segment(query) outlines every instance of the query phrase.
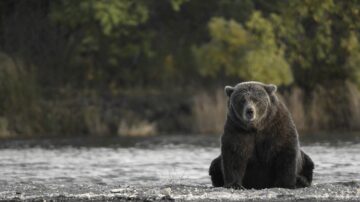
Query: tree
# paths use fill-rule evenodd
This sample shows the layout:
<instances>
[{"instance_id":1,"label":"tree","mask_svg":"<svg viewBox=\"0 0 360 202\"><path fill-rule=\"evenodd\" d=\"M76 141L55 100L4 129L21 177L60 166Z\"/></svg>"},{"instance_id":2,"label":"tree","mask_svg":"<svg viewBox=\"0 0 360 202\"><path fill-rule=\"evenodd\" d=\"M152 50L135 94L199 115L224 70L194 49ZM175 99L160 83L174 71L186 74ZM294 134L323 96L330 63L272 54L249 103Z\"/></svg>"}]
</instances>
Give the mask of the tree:
<instances>
[{"instance_id":1,"label":"tree","mask_svg":"<svg viewBox=\"0 0 360 202\"><path fill-rule=\"evenodd\" d=\"M305 88L313 88L316 84L331 85L333 81L338 81L342 82L350 78L354 82L359 82L359 77L353 75L359 75L359 66L355 59L359 53L358 45L360 25L360 2L355 0L345 1L340 1L326 0L322 1L308 0L294 0L283 4L278 18L274 19L273 23L276 29L278 42L284 44L287 60L291 65L293 69L296 83Z\"/></svg>"},{"instance_id":2,"label":"tree","mask_svg":"<svg viewBox=\"0 0 360 202\"><path fill-rule=\"evenodd\" d=\"M276 42L276 37L271 22L263 17L259 11L253 13L244 26L234 20L226 20L223 18L216 17L211 20L209 24L209 30L211 37L211 41L199 47L194 47L193 50L199 70L202 75L215 77L219 72L224 71L227 76L236 76L243 80L259 80L263 82L279 84L290 84L292 81L292 74L289 65L284 57L283 47L278 46Z\"/></svg>"}]
</instances>

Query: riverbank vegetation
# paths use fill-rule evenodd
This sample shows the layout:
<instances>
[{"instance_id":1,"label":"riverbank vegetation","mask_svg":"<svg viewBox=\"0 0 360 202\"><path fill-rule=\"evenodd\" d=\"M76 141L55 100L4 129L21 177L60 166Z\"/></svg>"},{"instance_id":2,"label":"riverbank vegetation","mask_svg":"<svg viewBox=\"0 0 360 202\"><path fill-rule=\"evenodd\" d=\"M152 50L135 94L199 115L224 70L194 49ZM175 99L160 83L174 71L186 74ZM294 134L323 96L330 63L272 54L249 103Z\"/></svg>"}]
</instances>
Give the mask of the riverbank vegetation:
<instances>
[{"instance_id":1,"label":"riverbank vegetation","mask_svg":"<svg viewBox=\"0 0 360 202\"><path fill-rule=\"evenodd\" d=\"M206 2L199 0L118 0L114 1L30 0L2 0L0 4L0 137L13 137L99 135L148 135L176 133L185 134L195 133L216 134L221 132L226 112L226 100L222 89L224 85L232 85L242 81L255 80L279 85L279 94L291 111L298 128L302 131L360 130L360 2L355 0L343 1L326 0L322 1L310 0L279 1L253 0L210 0Z\"/></svg>"}]
</instances>

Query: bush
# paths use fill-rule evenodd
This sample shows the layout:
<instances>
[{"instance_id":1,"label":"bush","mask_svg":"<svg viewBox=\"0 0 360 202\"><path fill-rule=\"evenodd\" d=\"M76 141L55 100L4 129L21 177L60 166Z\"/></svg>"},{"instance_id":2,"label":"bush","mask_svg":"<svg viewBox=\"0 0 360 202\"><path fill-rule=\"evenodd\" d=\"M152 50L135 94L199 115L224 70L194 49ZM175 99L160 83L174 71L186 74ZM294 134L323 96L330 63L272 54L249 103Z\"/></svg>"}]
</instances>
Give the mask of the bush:
<instances>
[{"instance_id":1,"label":"bush","mask_svg":"<svg viewBox=\"0 0 360 202\"><path fill-rule=\"evenodd\" d=\"M8 123L3 125L7 125L7 129L9 130L9 136L15 136L18 134L22 134L26 136L31 136L33 131L36 131L40 129L39 120L40 108L38 104L39 94L38 92L34 74L32 71L31 66L27 66L23 61L16 59L4 54L0 53L0 115L3 119L3 123Z\"/></svg>"}]
</instances>

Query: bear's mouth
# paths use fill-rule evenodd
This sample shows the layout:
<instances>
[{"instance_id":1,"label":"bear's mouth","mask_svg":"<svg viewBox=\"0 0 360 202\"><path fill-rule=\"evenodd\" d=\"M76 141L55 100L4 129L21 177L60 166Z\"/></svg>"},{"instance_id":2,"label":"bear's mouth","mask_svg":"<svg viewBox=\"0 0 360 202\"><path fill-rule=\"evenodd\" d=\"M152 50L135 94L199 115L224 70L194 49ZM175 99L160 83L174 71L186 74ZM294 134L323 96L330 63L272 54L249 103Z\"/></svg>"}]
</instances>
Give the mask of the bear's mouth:
<instances>
[{"instance_id":1,"label":"bear's mouth","mask_svg":"<svg viewBox=\"0 0 360 202\"><path fill-rule=\"evenodd\" d=\"M256 115L254 108L250 107L246 107L246 109L244 111L243 116L245 120L246 121L250 123L255 121Z\"/></svg>"}]
</instances>

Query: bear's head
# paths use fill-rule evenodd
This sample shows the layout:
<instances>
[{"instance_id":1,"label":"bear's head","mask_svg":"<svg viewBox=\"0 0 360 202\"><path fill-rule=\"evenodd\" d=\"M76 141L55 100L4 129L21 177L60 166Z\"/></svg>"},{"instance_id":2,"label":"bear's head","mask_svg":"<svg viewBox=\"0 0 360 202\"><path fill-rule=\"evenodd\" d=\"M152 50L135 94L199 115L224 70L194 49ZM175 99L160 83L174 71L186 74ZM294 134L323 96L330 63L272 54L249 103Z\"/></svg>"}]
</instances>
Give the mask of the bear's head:
<instances>
[{"instance_id":1,"label":"bear's head","mask_svg":"<svg viewBox=\"0 0 360 202\"><path fill-rule=\"evenodd\" d=\"M233 87L229 86L225 86L225 94L229 97L228 104L228 114L231 120L245 129L260 129L263 121L265 119L272 113L272 106L277 99L275 93L277 89L276 85L270 84L266 84L259 82L252 81L248 82L244 82L240 83Z\"/></svg>"}]
</instances>

